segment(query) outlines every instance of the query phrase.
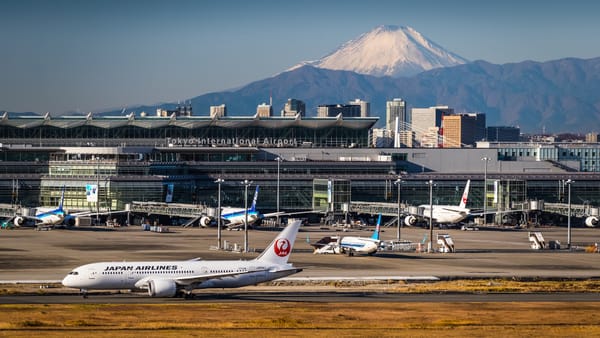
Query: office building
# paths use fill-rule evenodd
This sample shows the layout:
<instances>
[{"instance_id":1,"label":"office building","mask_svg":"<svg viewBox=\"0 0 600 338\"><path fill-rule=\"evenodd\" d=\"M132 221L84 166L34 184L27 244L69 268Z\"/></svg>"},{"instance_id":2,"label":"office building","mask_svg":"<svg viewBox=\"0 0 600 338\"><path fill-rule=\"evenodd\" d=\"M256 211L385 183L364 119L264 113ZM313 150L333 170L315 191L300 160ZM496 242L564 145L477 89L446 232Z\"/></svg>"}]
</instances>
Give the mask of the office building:
<instances>
[{"instance_id":1,"label":"office building","mask_svg":"<svg viewBox=\"0 0 600 338\"><path fill-rule=\"evenodd\" d=\"M444 115L442 120L443 136L443 144L444 148L458 148L466 146L475 146L475 142L482 141L485 137L485 114L479 113L465 113L461 114Z\"/></svg>"},{"instance_id":2,"label":"office building","mask_svg":"<svg viewBox=\"0 0 600 338\"><path fill-rule=\"evenodd\" d=\"M281 116L288 117L294 117L298 114L302 117L306 117L306 107L304 102L300 100L291 98L289 99L288 99L284 106L284 110L281 112Z\"/></svg>"},{"instance_id":3,"label":"office building","mask_svg":"<svg viewBox=\"0 0 600 338\"><path fill-rule=\"evenodd\" d=\"M317 117L321 118L328 117L336 117L341 114L344 117L361 117L361 107L358 105L343 105L339 104L335 105L319 105L317 108Z\"/></svg>"},{"instance_id":4,"label":"office building","mask_svg":"<svg viewBox=\"0 0 600 338\"><path fill-rule=\"evenodd\" d=\"M210 117L213 118L219 118L227 116L227 112L226 105L224 104L222 104L218 106L210 106Z\"/></svg>"},{"instance_id":5,"label":"office building","mask_svg":"<svg viewBox=\"0 0 600 338\"><path fill-rule=\"evenodd\" d=\"M442 127L442 116L454 114L454 109L450 108L447 106L433 106L435 107L423 108L411 108L411 127L415 134L415 139L422 147L425 142L428 147L436 147L443 142L434 141L432 140L438 137ZM437 129L438 135L432 135L432 132L436 131ZM426 141L422 140L426 137Z\"/></svg>"},{"instance_id":6,"label":"office building","mask_svg":"<svg viewBox=\"0 0 600 338\"><path fill-rule=\"evenodd\" d=\"M354 101L350 101L349 104L351 105L355 105L360 106L360 117L369 117L370 115L370 103L362 100L360 99L355 99Z\"/></svg>"},{"instance_id":7,"label":"office building","mask_svg":"<svg viewBox=\"0 0 600 338\"><path fill-rule=\"evenodd\" d=\"M504 126L491 126L486 128L487 132L486 133L486 139L491 142L518 142L520 139L520 128L516 127Z\"/></svg>"},{"instance_id":8,"label":"office building","mask_svg":"<svg viewBox=\"0 0 600 338\"><path fill-rule=\"evenodd\" d=\"M256 113L258 117L271 117L272 115L272 106L271 104L261 103L263 104L259 104L257 107Z\"/></svg>"}]
</instances>

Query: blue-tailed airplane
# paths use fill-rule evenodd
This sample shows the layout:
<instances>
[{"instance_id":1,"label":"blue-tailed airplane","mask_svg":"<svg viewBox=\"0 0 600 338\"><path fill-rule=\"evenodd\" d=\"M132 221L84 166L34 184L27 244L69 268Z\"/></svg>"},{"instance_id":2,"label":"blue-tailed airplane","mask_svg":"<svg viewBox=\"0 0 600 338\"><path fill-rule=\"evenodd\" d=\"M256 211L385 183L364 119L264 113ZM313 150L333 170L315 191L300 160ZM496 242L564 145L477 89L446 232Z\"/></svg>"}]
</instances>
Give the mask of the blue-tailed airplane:
<instances>
[{"instance_id":1,"label":"blue-tailed airplane","mask_svg":"<svg viewBox=\"0 0 600 338\"><path fill-rule=\"evenodd\" d=\"M314 253L319 254L334 253L338 254L343 253L353 256L355 254L366 254L371 255L378 251L380 243L380 236L381 214L380 214L377 222L375 231L371 237L366 237L346 236L340 238L336 236L324 238L318 242L312 245L315 249Z\"/></svg>"},{"instance_id":2,"label":"blue-tailed airplane","mask_svg":"<svg viewBox=\"0 0 600 338\"><path fill-rule=\"evenodd\" d=\"M25 224L28 220L34 221L36 226L51 226L63 223L68 213L63 209L64 197L64 188L63 188L60 201L58 207L54 209L44 208L36 208L36 212L35 216L16 215L13 219L13 223L17 226L21 226Z\"/></svg>"},{"instance_id":3,"label":"blue-tailed airplane","mask_svg":"<svg viewBox=\"0 0 600 338\"><path fill-rule=\"evenodd\" d=\"M229 228L233 228L243 226L246 221L246 208L223 207L221 211L221 218L226 226ZM248 208L247 215L248 225L251 225L257 222L257 221L266 217L271 217L279 215L284 215L285 213L281 212L277 213L261 214L256 208L259 190L259 186L257 184L256 188L251 206ZM207 226L214 220L209 216L202 216L199 223L203 226Z\"/></svg>"}]
</instances>

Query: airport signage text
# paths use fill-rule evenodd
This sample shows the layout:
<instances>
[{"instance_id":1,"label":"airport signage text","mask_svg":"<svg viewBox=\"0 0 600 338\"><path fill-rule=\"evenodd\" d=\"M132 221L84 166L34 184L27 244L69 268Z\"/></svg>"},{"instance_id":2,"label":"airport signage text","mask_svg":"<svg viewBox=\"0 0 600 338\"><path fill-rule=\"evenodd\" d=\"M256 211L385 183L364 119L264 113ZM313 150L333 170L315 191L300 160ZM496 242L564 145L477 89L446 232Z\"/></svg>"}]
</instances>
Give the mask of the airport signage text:
<instances>
[{"instance_id":1,"label":"airport signage text","mask_svg":"<svg viewBox=\"0 0 600 338\"><path fill-rule=\"evenodd\" d=\"M214 138L173 138L167 137L167 144L170 146L188 146L192 147L196 146L252 146L275 147L290 147L297 146L298 142L295 138L273 138L269 137L259 138Z\"/></svg>"}]
</instances>

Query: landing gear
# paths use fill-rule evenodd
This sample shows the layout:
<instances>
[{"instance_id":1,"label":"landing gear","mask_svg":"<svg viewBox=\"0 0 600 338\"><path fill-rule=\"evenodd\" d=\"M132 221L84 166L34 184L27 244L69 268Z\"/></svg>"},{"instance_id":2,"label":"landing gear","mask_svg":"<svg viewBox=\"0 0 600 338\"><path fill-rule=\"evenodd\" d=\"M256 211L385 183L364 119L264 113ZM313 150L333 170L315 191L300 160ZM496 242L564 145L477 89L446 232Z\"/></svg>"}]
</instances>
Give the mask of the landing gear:
<instances>
[{"instance_id":1,"label":"landing gear","mask_svg":"<svg viewBox=\"0 0 600 338\"><path fill-rule=\"evenodd\" d=\"M88 291L85 289L80 289L80 295L85 299L89 298L88 297Z\"/></svg>"},{"instance_id":2,"label":"landing gear","mask_svg":"<svg viewBox=\"0 0 600 338\"><path fill-rule=\"evenodd\" d=\"M179 291L181 292L179 293L178 293L177 297L182 297L182 298L187 300L192 299L194 299L194 294L192 293L193 289L183 289Z\"/></svg>"}]
</instances>

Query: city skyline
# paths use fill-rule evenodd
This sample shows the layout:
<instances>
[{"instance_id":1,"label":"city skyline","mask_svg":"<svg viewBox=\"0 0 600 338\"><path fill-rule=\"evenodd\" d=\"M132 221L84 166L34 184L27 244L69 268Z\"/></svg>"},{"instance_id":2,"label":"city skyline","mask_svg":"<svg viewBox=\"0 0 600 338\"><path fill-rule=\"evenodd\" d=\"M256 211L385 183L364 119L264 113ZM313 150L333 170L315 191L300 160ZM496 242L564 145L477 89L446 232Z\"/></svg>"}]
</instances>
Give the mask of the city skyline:
<instances>
[{"instance_id":1,"label":"city skyline","mask_svg":"<svg viewBox=\"0 0 600 338\"><path fill-rule=\"evenodd\" d=\"M239 87L254 81L270 77L301 62L320 58L344 43L380 25L410 26L445 48L469 60L484 60L499 64L527 61L546 61L569 57L591 58L600 56L600 46L592 42L600 32L600 26L595 17L600 5L586 2L538 1L481 4L476 1L376 1L371 3L355 1L306 1L299 3L268 1L223 1L216 3L197 1L91 1L81 2L68 0L46 1L9 1L0 2L0 35L5 47L0 57L0 73L4 74L0 92L0 110L44 112L60 115L69 112L99 111L136 105L183 101L202 94Z\"/></svg>"}]
</instances>

